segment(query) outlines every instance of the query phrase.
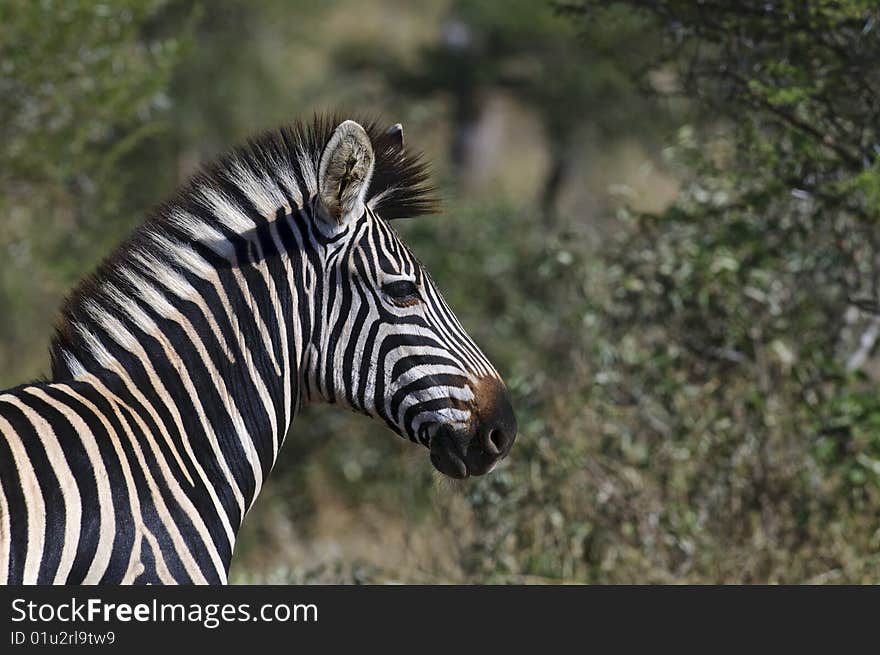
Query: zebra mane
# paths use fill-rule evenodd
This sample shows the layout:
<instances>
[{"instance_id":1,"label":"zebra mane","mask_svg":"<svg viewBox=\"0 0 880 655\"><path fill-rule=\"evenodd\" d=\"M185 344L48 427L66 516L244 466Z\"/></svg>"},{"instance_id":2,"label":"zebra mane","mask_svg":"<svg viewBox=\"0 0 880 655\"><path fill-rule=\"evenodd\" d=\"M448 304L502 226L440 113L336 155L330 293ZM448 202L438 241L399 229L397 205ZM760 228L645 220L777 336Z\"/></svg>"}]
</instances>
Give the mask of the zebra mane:
<instances>
[{"instance_id":1,"label":"zebra mane","mask_svg":"<svg viewBox=\"0 0 880 655\"><path fill-rule=\"evenodd\" d=\"M112 305L118 302L116 291L130 287L119 273L138 264L143 267L145 254L160 264L181 265L166 260L157 244L193 242L231 234L243 234L255 228L261 220L272 219L280 209L287 211L303 207L317 192L319 166L322 153L336 127L346 119L338 114L316 115L308 122L300 121L253 138L205 167L182 186L171 200L158 206L127 239L69 294L62 307L50 348L53 380L71 374L70 355L87 346L82 343L82 328L95 328L95 300ZM388 220L433 213L438 202L428 181L428 167L421 153L408 153L401 146L401 134L385 130L376 119L358 120L368 134L374 149L375 163L365 201L372 210Z\"/></svg>"},{"instance_id":2,"label":"zebra mane","mask_svg":"<svg viewBox=\"0 0 880 655\"><path fill-rule=\"evenodd\" d=\"M175 204L185 205L204 188L212 188L236 197L254 190L258 195L273 194L272 186L300 206L316 193L320 158L335 129L346 117L338 114L315 115L309 123L300 121L252 138L206 167L181 188L174 200L159 208L154 219L159 222L174 213ZM373 145L375 158L374 170L365 200L372 210L389 220L432 213L436 210L436 200L432 195L434 190L428 183L428 167L421 153L407 153L400 145L400 136L384 129L377 119L357 120L364 127ZM261 211L260 202L251 197L250 201ZM263 188L255 191L254 186Z\"/></svg>"}]
</instances>

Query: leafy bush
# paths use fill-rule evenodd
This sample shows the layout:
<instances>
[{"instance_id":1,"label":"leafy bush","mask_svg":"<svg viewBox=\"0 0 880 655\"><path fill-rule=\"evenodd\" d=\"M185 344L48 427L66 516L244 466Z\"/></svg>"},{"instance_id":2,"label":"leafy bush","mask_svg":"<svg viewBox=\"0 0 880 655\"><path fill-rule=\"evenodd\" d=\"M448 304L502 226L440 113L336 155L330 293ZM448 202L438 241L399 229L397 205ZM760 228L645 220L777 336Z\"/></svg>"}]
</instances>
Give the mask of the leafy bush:
<instances>
[{"instance_id":1,"label":"leafy bush","mask_svg":"<svg viewBox=\"0 0 880 655\"><path fill-rule=\"evenodd\" d=\"M185 22L177 26L172 36L165 35L157 24L167 3L160 0L127 0L112 3L11 1L0 5L0 144L0 214L4 223L0 236L0 294L5 316L0 325L0 379L4 386L20 383L24 375L33 375L43 366L54 312L62 294L135 224L173 177L168 167L153 167L150 141L163 131L170 100L165 92L187 34Z\"/></svg>"}]
</instances>

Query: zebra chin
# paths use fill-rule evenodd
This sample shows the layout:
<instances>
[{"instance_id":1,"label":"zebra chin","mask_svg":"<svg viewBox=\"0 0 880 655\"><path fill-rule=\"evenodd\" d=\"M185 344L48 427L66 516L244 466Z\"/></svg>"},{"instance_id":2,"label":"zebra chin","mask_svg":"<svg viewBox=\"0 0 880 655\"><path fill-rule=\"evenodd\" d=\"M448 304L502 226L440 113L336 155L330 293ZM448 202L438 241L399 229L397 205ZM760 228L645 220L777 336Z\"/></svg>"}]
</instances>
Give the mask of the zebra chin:
<instances>
[{"instance_id":1,"label":"zebra chin","mask_svg":"<svg viewBox=\"0 0 880 655\"><path fill-rule=\"evenodd\" d=\"M486 474L494 469L497 464L507 456L516 438L517 425L507 390L499 380L489 379L482 384L476 398L474 420L465 430L458 424L434 424L429 446L431 463L438 471L451 478L459 479Z\"/></svg>"}]
</instances>

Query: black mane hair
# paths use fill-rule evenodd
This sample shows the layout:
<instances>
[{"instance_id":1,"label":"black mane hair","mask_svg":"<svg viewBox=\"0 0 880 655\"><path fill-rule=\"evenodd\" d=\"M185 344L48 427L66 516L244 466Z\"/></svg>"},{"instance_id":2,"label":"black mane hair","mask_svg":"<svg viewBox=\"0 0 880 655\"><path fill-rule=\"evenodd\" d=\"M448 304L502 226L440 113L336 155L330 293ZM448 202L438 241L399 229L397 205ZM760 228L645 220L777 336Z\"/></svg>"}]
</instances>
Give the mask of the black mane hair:
<instances>
[{"instance_id":1,"label":"black mane hair","mask_svg":"<svg viewBox=\"0 0 880 655\"><path fill-rule=\"evenodd\" d=\"M204 167L181 186L172 199L156 207L141 225L99 265L95 272L82 279L63 302L50 348L53 380L69 377L71 372L63 354L80 350L74 325L79 324L90 325L92 321L85 307L87 302L99 298L103 283L113 282L124 288L124 281L119 280L118 271L132 261L132 255L139 250L156 251L149 234L166 233L172 237L182 237L182 232L172 217L181 210L199 216L207 226L212 223L197 199L200 190L208 189L220 192L244 205L249 204L228 174L235 169L247 171L259 179L270 179L284 192L291 208L300 205L289 188L292 176L304 205L313 193L309 180L317 179L321 155L337 126L347 118L339 114L325 115L316 114L311 121L297 121L291 125L261 134ZM374 149L375 163L365 201L381 217L389 220L434 213L438 202L428 181L428 167L421 153L407 153L400 145L400 136L389 132L374 118L355 118L368 134ZM281 181L276 172L283 167L288 174L288 182ZM249 205L248 212L253 214L254 208Z\"/></svg>"}]
</instances>

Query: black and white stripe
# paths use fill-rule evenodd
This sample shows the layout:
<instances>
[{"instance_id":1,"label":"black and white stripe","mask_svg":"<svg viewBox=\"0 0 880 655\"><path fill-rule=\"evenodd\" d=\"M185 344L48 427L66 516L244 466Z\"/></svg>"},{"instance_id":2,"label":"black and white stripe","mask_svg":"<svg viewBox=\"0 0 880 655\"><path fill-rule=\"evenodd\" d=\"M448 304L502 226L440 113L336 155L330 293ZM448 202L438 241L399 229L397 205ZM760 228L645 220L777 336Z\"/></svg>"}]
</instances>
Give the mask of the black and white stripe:
<instances>
[{"instance_id":1,"label":"black and white stripe","mask_svg":"<svg viewBox=\"0 0 880 655\"><path fill-rule=\"evenodd\" d=\"M0 393L0 583L225 583L237 532L271 469L296 412L304 402L334 402L381 420L397 433L430 447L435 466L452 475L484 472L509 450L515 430L512 415L485 419L507 401L497 372L462 328L429 277L386 220L429 211L424 168L417 157L405 156L399 125L386 132L349 121L320 119L256 139L204 172L152 216L67 300L52 348L52 378Z\"/></svg>"}]
</instances>

